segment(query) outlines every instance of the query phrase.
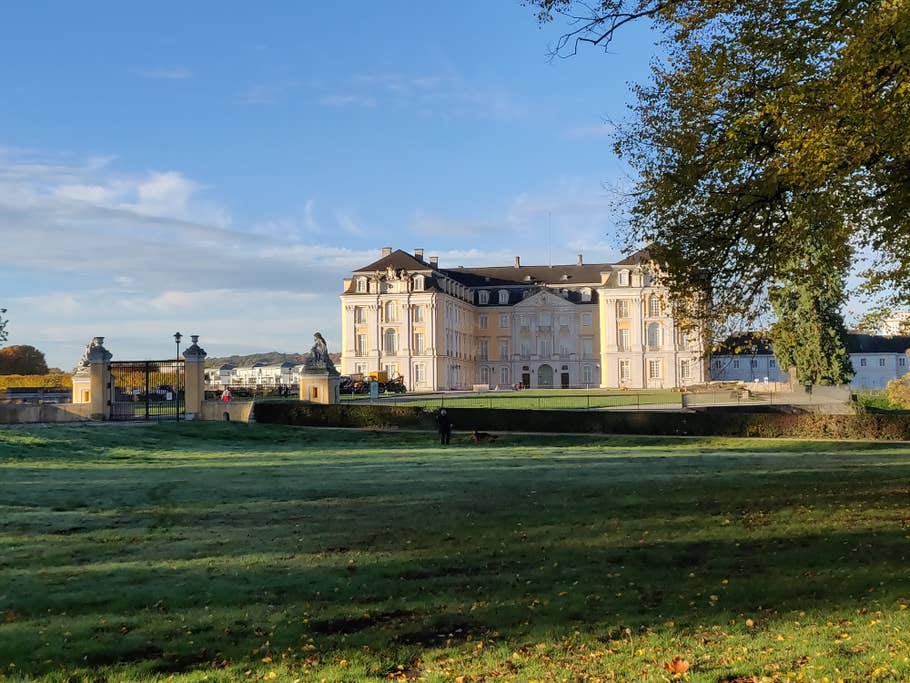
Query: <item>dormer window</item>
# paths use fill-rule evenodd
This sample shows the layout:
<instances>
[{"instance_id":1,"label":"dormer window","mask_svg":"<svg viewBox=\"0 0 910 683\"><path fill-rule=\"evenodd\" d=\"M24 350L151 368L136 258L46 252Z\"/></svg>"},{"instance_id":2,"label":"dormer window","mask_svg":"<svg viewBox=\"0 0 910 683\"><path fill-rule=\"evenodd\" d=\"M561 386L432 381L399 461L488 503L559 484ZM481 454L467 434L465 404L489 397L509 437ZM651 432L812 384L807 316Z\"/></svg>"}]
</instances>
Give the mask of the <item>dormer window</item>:
<instances>
[{"instance_id":1,"label":"dormer window","mask_svg":"<svg viewBox=\"0 0 910 683\"><path fill-rule=\"evenodd\" d=\"M365 293L368 291L367 284L367 279L362 277L361 278L357 278L356 283L356 291L359 293Z\"/></svg>"},{"instance_id":2,"label":"dormer window","mask_svg":"<svg viewBox=\"0 0 910 683\"><path fill-rule=\"evenodd\" d=\"M581 302L590 302L591 300L592 292L590 288L582 288L581 291Z\"/></svg>"},{"instance_id":3,"label":"dormer window","mask_svg":"<svg viewBox=\"0 0 910 683\"><path fill-rule=\"evenodd\" d=\"M486 290L480 290L478 293L478 303L482 305L489 303L489 292Z\"/></svg>"},{"instance_id":4,"label":"dormer window","mask_svg":"<svg viewBox=\"0 0 910 683\"><path fill-rule=\"evenodd\" d=\"M628 270L621 270L618 275L618 286L625 287L629 286L630 278L630 274Z\"/></svg>"},{"instance_id":5,"label":"dormer window","mask_svg":"<svg viewBox=\"0 0 910 683\"><path fill-rule=\"evenodd\" d=\"M509 295L507 290L499 290L498 295L498 300L500 305L508 304L509 299Z\"/></svg>"},{"instance_id":6,"label":"dormer window","mask_svg":"<svg viewBox=\"0 0 910 683\"><path fill-rule=\"evenodd\" d=\"M413 287L414 291L424 291L425 286L424 275L416 275L413 280Z\"/></svg>"}]
</instances>

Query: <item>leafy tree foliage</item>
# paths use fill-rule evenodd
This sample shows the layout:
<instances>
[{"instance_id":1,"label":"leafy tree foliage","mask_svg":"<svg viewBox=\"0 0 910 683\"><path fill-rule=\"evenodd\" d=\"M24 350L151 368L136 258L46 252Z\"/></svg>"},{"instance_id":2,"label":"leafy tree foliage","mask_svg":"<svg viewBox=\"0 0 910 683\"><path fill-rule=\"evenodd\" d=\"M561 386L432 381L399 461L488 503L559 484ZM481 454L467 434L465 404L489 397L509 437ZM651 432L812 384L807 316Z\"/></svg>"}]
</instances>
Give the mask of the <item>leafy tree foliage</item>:
<instances>
[{"instance_id":1,"label":"leafy tree foliage","mask_svg":"<svg viewBox=\"0 0 910 683\"><path fill-rule=\"evenodd\" d=\"M666 281L677 302L697 301L692 292L709 291L714 320L742 310L757 315L767 309L769 286L781 288L780 311L790 310L788 288L800 283L815 291L799 307L820 305L812 314L821 322L834 314L825 295L834 280L841 282L860 254L869 255L866 285L870 292L884 292L883 302L893 305L910 300L910 220L910 82L910 5L907 0L603 0L594 4L571 0L532 0L544 21L559 13L571 17L572 29L554 47L557 55L574 51L582 41L605 47L624 22L647 19L662 33L665 55L653 63L651 83L636 86L632 120L620 128L615 147L638 173L638 183L631 197L630 237L650 244L651 255L666 266Z\"/></svg>"},{"instance_id":2,"label":"leafy tree foliage","mask_svg":"<svg viewBox=\"0 0 910 683\"><path fill-rule=\"evenodd\" d=\"M0 349L0 375L14 374L27 375L42 375L47 374L48 370L44 354L33 346L25 345L14 345Z\"/></svg>"},{"instance_id":3,"label":"leafy tree foliage","mask_svg":"<svg viewBox=\"0 0 910 683\"><path fill-rule=\"evenodd\" d=\"M0 308L0 342L3 342L7 340L8 336L6 331L6 327L8 320L2 317L6 312L6 308Z\"/></svg>"}]
</instances>

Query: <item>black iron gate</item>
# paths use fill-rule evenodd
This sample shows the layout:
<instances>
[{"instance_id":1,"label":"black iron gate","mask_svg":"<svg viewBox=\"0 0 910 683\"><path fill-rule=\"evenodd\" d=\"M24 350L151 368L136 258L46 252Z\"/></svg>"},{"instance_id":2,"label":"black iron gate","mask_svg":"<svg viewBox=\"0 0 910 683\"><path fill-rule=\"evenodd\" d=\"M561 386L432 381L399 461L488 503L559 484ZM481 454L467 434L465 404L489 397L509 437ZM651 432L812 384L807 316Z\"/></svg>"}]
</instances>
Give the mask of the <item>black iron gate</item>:
<instances>
[{"instance_id":1,"label":"black iron gate","mask_svg":"<svg viewBox=\"0 0 910 683\"><path fill-rule=\"evenodd\" d=\"M184 418L185 413L184 390L185 383L184 360L164 360L162 361L117 361L110 364L111 383L110 420L179 420Z\"/></svg>"}]
</instances>

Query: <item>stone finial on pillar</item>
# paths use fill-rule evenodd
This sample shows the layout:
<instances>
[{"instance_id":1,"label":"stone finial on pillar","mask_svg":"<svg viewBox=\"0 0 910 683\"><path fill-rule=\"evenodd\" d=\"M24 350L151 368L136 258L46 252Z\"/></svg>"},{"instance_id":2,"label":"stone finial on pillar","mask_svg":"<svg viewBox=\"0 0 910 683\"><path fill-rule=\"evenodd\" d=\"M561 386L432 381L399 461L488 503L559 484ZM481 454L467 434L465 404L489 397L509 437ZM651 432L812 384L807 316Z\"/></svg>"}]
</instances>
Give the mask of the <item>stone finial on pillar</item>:
<instances>
[{"instance_id":1,"label":"stone finial on pillar","mask_svg":"<svg viewBox=\"0 0 910 683\"><path fill-rule=\"evenodd\" d=\"M187 419L193 419L201 413L201 408L204 397L204 383L205 379L204 364L207 353L198 344L199 335L191 335L191 344L183 353L185 373L185 410Z\"/></svg>"}]
</instances>

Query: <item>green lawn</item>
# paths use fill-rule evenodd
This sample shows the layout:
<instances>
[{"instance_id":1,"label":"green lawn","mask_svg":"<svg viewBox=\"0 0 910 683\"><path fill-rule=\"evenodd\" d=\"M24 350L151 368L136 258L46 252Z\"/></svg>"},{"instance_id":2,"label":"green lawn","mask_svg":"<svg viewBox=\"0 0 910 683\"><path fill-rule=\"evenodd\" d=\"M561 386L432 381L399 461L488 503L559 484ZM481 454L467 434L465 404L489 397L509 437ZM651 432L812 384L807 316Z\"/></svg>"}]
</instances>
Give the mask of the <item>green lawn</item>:
<instances>
[{"instance_id":1,"label":"green lawn","mask_svg":"<svg viewBox=\"0 0 910 683\"><path fill-rule=\"evenodd\" d=\"M503 436L494 444L475 448L461 435L444 451L431 434L324 431L261 425L179 423L0 430L0 679L70 681L454 681L711 681L910 681L910 451L906 445L694 439L690 440ZM663 669L678 655L691 665L684 675Z\"/></svg>"}]
</instances>

